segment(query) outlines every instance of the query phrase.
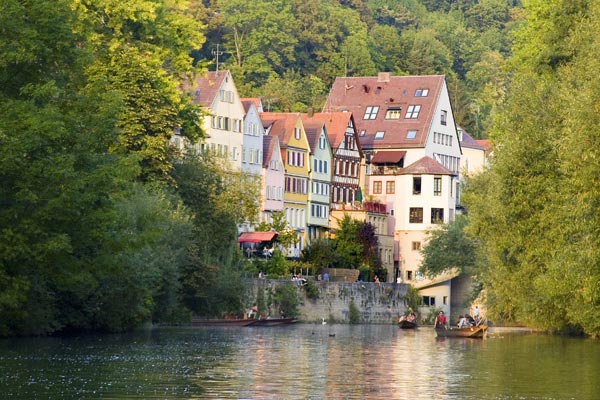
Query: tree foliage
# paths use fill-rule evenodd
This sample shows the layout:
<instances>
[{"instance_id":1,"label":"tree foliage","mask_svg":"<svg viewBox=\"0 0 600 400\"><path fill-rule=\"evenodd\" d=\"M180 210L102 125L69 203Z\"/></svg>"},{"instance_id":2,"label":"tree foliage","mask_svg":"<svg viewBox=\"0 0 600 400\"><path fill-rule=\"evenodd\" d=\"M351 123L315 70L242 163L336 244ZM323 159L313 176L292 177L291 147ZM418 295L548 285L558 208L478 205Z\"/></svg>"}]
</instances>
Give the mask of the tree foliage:
<instances>
[{"instance_id":1,"label":"tree foliage","mask_svg":"<svg viewBox=\"0 0 600 400\"><path fill-rule=\"evenodd\" d=\"M455 221L428 232L428 237L427 244L422 251L422 259L420 271L427 276L432 277L456 268L462 273L471 274L476 263L476 241L466 235L464 230L468 220L466 216L458 215Z\"/></svg>"},{"instance_id":2,"label":"tree foliage","mask_svg":"<svg viewBox=\"0 0 600 400\"><path fill-rule=\"evenodd\" d=\"M205 11L197 14L208 26L206 43L199 52L206 60L215 60L216 45L225 50L219 58L221 67L231 70L236 80L236 86L244 96L261 96L266 107L271 111L303 111L322 108L329 87L337 76L371 76L380 71L389 71L395 74L442 74L447 75L458 123L477 138L487 135L495 110L489 98L490 94L503 92L503 74L492 69L487 72L498 74L485 81L470 81L467 74L491 52L496 52L500 66L510 53L510 34L521 19L520 1L492 0L479 1L371 0L350 1L292 0L265 1L218 0L209 3Z\"/></svg>"},{"instance_id":3,"label":"tree foliage","mask_svg":"<svg viewBox=\"0 0 600 400\"><path fill-rule=\"evenodd\" d=\"M189 52L202 44L201 26L192 20L187 1L82 2L25 2L6 0L0 6L0 23L4 35L0 45L0 252L0 335L44 334L72 330L126 330L146 321L171 321L185 319L191 311L214 309L239 309L244 299L235 242L235 224L248 213L254 212L253 205L238 206L235 213L211 189L222 185L223 170L220 175L203 165L194 165L188 176L205 176L205 180L186 180L173 173L173 158L167 146L167 140L177 128L193 142L201 135L197 110L188 97L177 90L180 77L193 71ZM208 204L193 199L193 193L207 189ZM180 183L177 189L164 183ZM209 182L212 186L191 188ZM229 196L234 202L243 198Z\"/></svg>"},{"instance_id":4,"label":"tree foliage","mask_svg":"<svg viewBox=\"0 0 600 400\"><path fill-rule=\"evenodd\" d=\"M594 2L533 1L527 9L527 22L519 32L514 55L510 62L512 76L506 101L494 130L494 161L489 173L470 182L466 197L471 221L469 230L480 238L484 251L485 263L481 263L481 275L489 300L490 310L498 316L554 330L579 331L595 336L600 335L600 273L597 210L598 196L595 184L598 169L597 160L598 119L596 107L600 86L593 76L600 70L598 60L591 54L600 44L597 34L600 6Z\"/></svg>"}]
</instances>

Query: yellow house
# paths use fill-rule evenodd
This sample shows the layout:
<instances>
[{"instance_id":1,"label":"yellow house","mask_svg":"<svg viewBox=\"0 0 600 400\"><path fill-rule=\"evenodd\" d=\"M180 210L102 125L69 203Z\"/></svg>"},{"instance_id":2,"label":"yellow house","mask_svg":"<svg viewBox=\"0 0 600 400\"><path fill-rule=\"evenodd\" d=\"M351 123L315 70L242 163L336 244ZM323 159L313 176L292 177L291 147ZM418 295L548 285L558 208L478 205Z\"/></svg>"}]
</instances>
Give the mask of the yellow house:
<instances>
[{"instance_id":1,"label":"yellow house","mask_svg":"<svg viewBox=\"0 0 600 400\"><path fill-rule=\"evenodd\" d=\"M301 250L306 246L306 238L307 220L309 208L308 200L310 157L310 148L300 113L260 113L266 135L279 137L281 156L285 172L284 199L284 210L288 227L295 230L299 241L287 250L287 257L299 257Z\"/></svg>"}]
</instances>

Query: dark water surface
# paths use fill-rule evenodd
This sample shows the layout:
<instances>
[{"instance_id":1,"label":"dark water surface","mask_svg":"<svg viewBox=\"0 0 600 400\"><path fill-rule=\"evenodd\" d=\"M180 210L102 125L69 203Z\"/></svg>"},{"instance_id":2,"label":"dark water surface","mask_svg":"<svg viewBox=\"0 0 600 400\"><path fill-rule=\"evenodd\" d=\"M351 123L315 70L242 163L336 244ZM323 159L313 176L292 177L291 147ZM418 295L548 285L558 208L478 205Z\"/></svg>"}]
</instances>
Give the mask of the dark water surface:
<instances>
[{"instance_id":1,"label":"dark water surface","mask_svg":"<svg viewBox=\"0 0 600 400\"><path fill-rule=\"evenodd\" d=\"M61 338L45 338L0 340L0 398L5 399L503 399L600 399L600 341L495 331L485 340L452 338L437 339L431 328L420 328L415 331L399 329L391 325L311 325L299 324L285 327L176 328L158 328L127 334Z\"/></svg>"}]
</instances>

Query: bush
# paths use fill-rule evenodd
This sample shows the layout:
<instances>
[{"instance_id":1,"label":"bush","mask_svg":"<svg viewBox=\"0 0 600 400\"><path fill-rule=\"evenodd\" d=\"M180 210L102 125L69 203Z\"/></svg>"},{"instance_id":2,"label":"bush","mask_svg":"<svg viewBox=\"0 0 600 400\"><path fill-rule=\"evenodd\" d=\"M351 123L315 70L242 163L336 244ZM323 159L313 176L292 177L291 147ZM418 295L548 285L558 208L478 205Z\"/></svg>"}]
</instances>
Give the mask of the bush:
<instances>
[{"instance_id":1,"label":"bush","mask_svg":"<svg viewBox=\"0 0 600 400\"><path fill-rule=\"evenodd\" d=\"M319 291L315 284L314 284L312 280L307 280L306 284L304 286L305 292L306 290L306 295L308 299L315 300L319 298Z\"/></svg>"},{"instance_id":2,"label":"bush","mask_svg":"<svg viewBox=\"0 0 600 400\"><path fill-rule=\"evenodd\" d=\"M349 323L352 324L359 324L361 319L360 312L360 311L356 305L352 299L349 305Z\"/></svg>"},{"instance_id":3,"label":"bush","mask_svg":"<svg viewBox=\"0 0 600 400\"><path fill-rule=\"evenodd\" d=\"M299 315L299 302L297 288L296 286L289 284L285 284L280 286L276 289L274 298L274 302L278 308L281 315L288 317L297 318Z\"/></svg>"},{"instance_id":4,"label":"bush","mask_svg":"<svg viewBox=\"0 0 600 400\"><path fill-rule=\"evenodd\" d=\"M275 250L272 257L266 264L265 268L270 277L287 277L289 270L287 261L281 251Z\"/></svg>"}]
</instances>

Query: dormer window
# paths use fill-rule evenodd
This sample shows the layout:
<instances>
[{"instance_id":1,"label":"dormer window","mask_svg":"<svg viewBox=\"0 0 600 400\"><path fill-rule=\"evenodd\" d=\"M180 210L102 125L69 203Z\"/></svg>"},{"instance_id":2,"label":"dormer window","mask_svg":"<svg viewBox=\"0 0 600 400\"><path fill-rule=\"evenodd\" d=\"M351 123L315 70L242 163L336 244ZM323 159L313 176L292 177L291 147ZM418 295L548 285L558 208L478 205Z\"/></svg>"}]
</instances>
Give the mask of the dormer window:
<instances>
[{"instance_id":1,"label":"dormer window","mask_svg":"<svg viewBox=\"0 0 600 400\"><path fill-rule=\"evenodd\" d=\"M408 130L407 132L406 139L414 139L416 138L417 130Z\"/></svg>"},{"instance_id":2,"label":"dormer window","mask_svg":"<svg viewBox=\"0 0 600 400\"><path fill-rule=\"evenodd\" d=\"M379 106L368 106L365 111L365 113L363 119L368 120L372 120L376 119L379 108Z\"/></svg>"},{"instance_id":3,"label":"dormer window","mask_svg":"<svg viewBox=\"0 0 600 400\"><path fill-rule=\"evenodd\" d=\"M421 105L409 105L405 116L406 119L417 119L421 108Z\"/></svg>"},{"instance_id":4,"label":"dormer window","mask_svg":"<svg viewBox=\"0 0 600 400\"><path fill-rule=\"evenodd\" d=\"M401 108L399 107L391 107L387 109L385 117L386 120L396 120L400 119Z\"/></svg>"},{"instance_id":5,"label":"dormer window","mask_svg":"<svg viewBox=\"0 0 600 400\"><path fill-rule=\"evenodd\" d=\"M375 133L375 137L376 141L378 139L383 139L385 134L385 132L383 131L378 131Z\"/></svg>"},{"instance_id":6,"label":"dormer window","mask_svg":"<svg viewBox=\"0 0 600 400\"><path fill-rule=\"evenodd\" d=\"M415 92L415 97L427 97L428 95L428 89L417 89Z\"/></svg>"},{"instance_id":7,"label":"dormer window","mask_svg":"<svg viewBox=\"0 0 600 400\"><path fill-rule=\"evenodd\" d=\"M359 134L359 136L363 137L364 135L365 137L366 131L367 130L361 130Z\"/></svg>"}]
</instances>

